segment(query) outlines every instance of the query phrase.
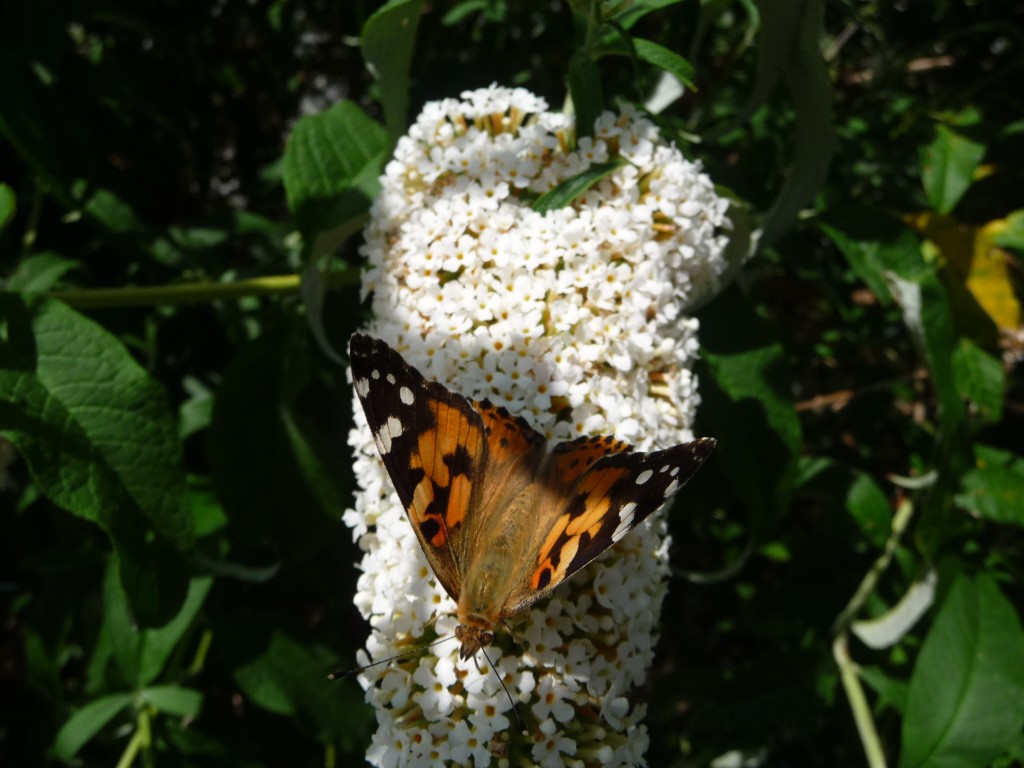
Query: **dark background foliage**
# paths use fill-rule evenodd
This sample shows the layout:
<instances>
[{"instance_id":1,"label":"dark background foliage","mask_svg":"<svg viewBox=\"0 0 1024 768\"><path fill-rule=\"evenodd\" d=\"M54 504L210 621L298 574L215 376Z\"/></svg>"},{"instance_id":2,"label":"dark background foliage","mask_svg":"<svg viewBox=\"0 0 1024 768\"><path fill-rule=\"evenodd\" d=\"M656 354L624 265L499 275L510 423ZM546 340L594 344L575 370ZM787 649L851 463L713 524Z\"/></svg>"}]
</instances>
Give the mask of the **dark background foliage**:
<instances>
[{"instance_id":1,"label":"dark background foliage","mask_svg":"<svg viewBox=\"0 0 1024 768\"><path fill-rule=\"evenodd\" d=\"M655 117L737 202L739 220L765 227L760 247L722 296L701 309L701 433L719 438L719 450L671 513L676 568L656 663L647 686L652 765L704 764L732 750L768 765L859 764L877 735L878 754L903 766L1006 764L1024 758L1024 637L1019 624L1024 484L1019 257L1022 247L1022 7L1009 3L640 2L629 4L466 2L261 2L9 2L0 7L0 503L0 764L331 765L362 760L373 720L354 681L325 682L328 669L351 666L368 630L351 603L359 553L339 519L352 489L347 444L351 401L342 366L330 356L360 323L358 227L388 144L425 102L489 84L522 85L561 106L569 90L580 114L619 99L643 103L667 68L695 85ZM921 620L873 650L854 638L851 620L882 614L936 573L935 601ZM333 149L338 167L311 167L317 149ZM676 54L654 62L648 40Z\"/></svg>"}]
</instances>

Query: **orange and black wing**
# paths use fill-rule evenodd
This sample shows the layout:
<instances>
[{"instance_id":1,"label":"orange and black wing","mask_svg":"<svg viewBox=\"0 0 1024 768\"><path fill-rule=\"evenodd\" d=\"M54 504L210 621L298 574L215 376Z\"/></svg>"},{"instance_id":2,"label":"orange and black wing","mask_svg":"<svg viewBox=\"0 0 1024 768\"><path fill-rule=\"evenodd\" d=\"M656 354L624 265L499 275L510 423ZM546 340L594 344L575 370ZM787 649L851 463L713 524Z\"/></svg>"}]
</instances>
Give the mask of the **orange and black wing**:
<instances>
[{"instance_id":1,"label":"orange and black wing","mask_svg":"<svg viewBox=\"0 0 1024 768\"><path fill-rule=\"evenodd\" d=\"M453 599L458 600L465 563L461 561L459 541L475 504L476 490L487 461L487 445L484 420L467 399L436 382L429 382L384 342L358 333L350 340L350 358L354 385L378 450L422 547L439 581Z\"/></svg>"},{"instance_id":2,"label":"orange and black wing","mask_svg":"<svg viewBox=\"0 0 1024 768\"><path fill-rule=\"evenodd\" d=\"M561 444L554 449L544 473L546 487L559 506L546 517L549 522L525 582L514 589L507 610L510 615L537 600L605 551L666 502L693 476L714 448L715 440L707 438L648 453L633 452L629 445L608 437L583 439Z\"/></svg>"}]
</instances>

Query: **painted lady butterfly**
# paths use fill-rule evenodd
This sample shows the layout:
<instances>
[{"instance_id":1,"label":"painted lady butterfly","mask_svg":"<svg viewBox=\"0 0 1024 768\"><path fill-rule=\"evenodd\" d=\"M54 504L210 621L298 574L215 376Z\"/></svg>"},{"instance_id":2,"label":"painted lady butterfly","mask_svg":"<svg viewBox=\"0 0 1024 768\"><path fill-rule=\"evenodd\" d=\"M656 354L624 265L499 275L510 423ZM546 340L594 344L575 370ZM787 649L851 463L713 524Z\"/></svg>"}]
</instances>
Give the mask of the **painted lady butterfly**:
<instances>
[{"instance_id":1,"label":"painted lady butterfly","mask_svg":"<svg viewBox=\"0 0 1024 768\"><path fill-rule=\"evenodd\" d=\"M525 422L486 400L472 401L424 377L384 342L358 333L350 339L350 358L354 385L381 457L438 581L458 604L457 636L463 660L491 643L496 626L506 618L530 606L614 544L670 498L695 473L713 449L716 440L707 438L648 453L633 452L632 446L611 437L585 437L557 444L549 452L545 439Z\"/></svg>"}]
</instances>

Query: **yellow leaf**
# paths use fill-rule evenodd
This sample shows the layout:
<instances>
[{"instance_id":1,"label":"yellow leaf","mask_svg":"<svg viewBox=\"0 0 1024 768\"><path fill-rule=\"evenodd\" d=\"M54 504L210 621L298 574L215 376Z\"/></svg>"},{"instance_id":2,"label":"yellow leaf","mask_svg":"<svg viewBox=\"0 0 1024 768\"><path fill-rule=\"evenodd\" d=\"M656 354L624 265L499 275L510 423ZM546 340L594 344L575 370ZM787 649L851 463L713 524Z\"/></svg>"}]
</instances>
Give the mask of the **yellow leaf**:
<instances>
[{"instance_id":1,"label":"yellow leaf","mask_svg":"<svg viewBox=\"0 0 1024 768\"><path fill-rule=\"evenodd\" d=\"M1014 293L1010 279L1009 264L1009 253L994 242L994 238L1005 225L1004 220L997 220L989 223L980 228L975 239L974 257L971 270L967 280L968 288L1000 329L1006 331L1014 331L1021 326L1021 310L1020 303Z\"/></svg>"},{"instance_id":2,"label":"yellow leaf","mask_svg":"<svg viewBox=\"0 0 1024 768\"><path fill-rule=\"evenodd\" d=\"M947 271L946 278L955 276L956 282L968 291L983 311L1001 331L1017 331L1021 324L1021 309L1010 279L1008 252L994 243L994 238L1006 225L1005 220L993 221L979 228L965 224L949 216L929 212L907 215L906 221L936 248Z\"/></svg>"}]
</instances>

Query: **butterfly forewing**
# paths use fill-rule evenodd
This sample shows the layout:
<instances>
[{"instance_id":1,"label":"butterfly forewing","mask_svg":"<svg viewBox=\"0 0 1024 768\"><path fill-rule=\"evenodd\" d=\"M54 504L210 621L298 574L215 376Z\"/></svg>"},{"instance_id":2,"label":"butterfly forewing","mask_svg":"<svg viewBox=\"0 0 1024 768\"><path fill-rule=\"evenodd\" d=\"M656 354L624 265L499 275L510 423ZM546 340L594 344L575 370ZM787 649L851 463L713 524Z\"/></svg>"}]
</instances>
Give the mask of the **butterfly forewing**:
<instances>
[{"instance_id":1,"label":"butterfly forewing","mask_svg":"<svg viewBox=\"0 0 1024 768\"><path fill-rule=\"evenodd\" d=\"M353 335L350 346L350 356L354 385L379 452L401 502L406 509L415 532L439 581L453 599L458 599L460 579L459 564L455 556L467 516L474 505L472 480L478 476L485 462L486 450L483 424L480 416L463 397L436 383L429 383L396 352L382 342L367 336Z\"/></svg>"}]
</instances>

